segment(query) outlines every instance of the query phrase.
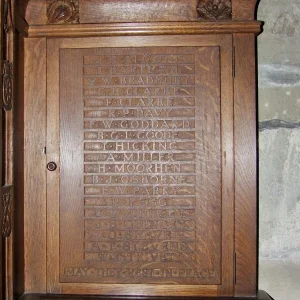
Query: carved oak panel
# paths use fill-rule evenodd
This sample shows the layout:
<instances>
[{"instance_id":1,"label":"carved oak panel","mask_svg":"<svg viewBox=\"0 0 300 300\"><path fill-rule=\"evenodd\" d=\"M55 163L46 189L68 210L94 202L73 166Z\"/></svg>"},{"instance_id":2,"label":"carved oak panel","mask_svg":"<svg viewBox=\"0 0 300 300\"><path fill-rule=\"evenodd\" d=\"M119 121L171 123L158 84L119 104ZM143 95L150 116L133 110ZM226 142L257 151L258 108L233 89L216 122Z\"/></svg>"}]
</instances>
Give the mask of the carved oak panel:
<instances>
[{"instance_id":1,"label":"carved oak panel","mask_svg":"<svg viewBox=\"0 0 300 300\"><path fill-rule=\"evenodd\" d=\"M163 47L144 48L110 48L86 50L61 50L60 149L60 278L61 282L119 283L194 284L220 284L221 234L220 86L219 47Z\"/></svg>"}]
</instances>

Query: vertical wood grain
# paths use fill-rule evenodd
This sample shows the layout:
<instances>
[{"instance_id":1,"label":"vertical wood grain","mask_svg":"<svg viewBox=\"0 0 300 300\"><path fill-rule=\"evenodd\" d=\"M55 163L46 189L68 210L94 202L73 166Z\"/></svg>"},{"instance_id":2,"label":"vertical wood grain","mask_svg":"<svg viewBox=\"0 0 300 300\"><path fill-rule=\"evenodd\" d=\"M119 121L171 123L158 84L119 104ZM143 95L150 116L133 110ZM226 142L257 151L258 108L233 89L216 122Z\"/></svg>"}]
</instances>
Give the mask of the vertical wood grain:
<instances>
[{"instance_id":1,"label":"vertical wood grain","mask_svg":"<svg viewBox=\"0 0 300 300\"><path fill-rule=\"evenodd\" d=\"M66 266L89 266L87 262L82 262L83 252L82 246L83 242L83 191L83 131L82 68L83 55L120 55L124 53L131 53L131 55L176 54L195 54L196 78L196 123L195 127L196 135L196 163L197 174L195 216L197 241L196 246L197 263L190 261L188 266L194 268L213 269L215 274L213 279L194 279L194 284L220 284L221 253L221 170L220 147L221 140L220 133L220 68L219 47L202 47L196 50L192 48L182 48L176 49L166 46L163 51L159 48L147 48L120 49L109 48L104 50L100 48L89 51L85 50L61 50L60 57L60 175L60 263L61 273L60 280L64 282L68 280L81 282L83 280L97 282L97 278L88 279L78 276L70 279L62 273ZM127 263L123 262L121 267L140 268L141 264L135 262ZM145 283L163 282L168 283L167 279L161 278L156 281L151 277L152 281L144 279ZM102 267L120 267L116 263L101 263ZM192 282L183 279L179 282L173 279L171 283L190 284ZM169 263L168 267L184 267L183 263L173 264ZM155 267L165 268L167 264L161 263L156 263ZM109 279L109 283L121 283L119 279ZM93 266L100 266L98 262L94 261ZM223 88L231 90L230 85ZM228 243L228 239L224 239L224 243ZM231 64L229 60L229 66L231 72ZM100 279L105 283L105 278ZM149 261L147 268L151 266ZM134 283L140 283L135 279ZM225 203L224 208L229 204ZM231 48L231 38L229 44Z\"/></svg>"},{"instance_id":2,"label":"vertical wood grain","mask_svg":"<svg viewBox=\"0 0 300 300\"><path fill-rule=\"evenodd\" d=\"M228 36L226 40L227 42L226 46L221 48L221 108L222 116L221 121L222 151L221 155L222 165L222 279L223 277L222 284L219 289L219 295L224 296L233 295L233 264L234 242L234 160L233 137L233 88L232 65L232 37Z\"/></svg>"},{"instance_id":3,"label":"vertical wood grain","mask_svg":"<svg viewBox=\"0 0 300 300\"><path fill-rule=\"evenodd\" d=\"M25 251L24 255L25 259L25 292L45 292L46 282L46 244L45 240L46 234L46 196L45 192L46 178L46 162L43 150L45 146L46 88L46 39L29 39L25 41L25 96L24 111L25 123L24 130L25 134L24 139L24 223L25 231L24 235L25 243Z\"/></svg>"},{"instance_id":4,"label":"vertical wood grain","mask_svg":"<svg viewBox=\"0 0 300 300\"><path fill-rule=\"evenodd\" d=\"M60 259L60 276L61 282L64 274L65 265L77 266L81 266L84 255L84 203L83 205L84 193L83 176L84 172L83 145L84 138L83 123L84 106L82 93L83 87L83 55L80 50L64 49L60 54L60 95L59 99L60 121L59 119L60 145L60 206L59 204L60 224Z\"/></svg>"},{"instance_id":5,"label":"vertical wood grain","mask_svg":"<svg viewBox=\"0 0 300 300\"><path fill-rule=\"evenodd\" d=\"M60 170L59 157L59 88L59 40L49 40L47 43L47 162L51 161L56 163L58 167L56 171L52 172L47 171L47 292L52 293L59 293L58 284L59 286L59 274L58 270L59 264L59 174Z\"/></svg>"},{"instance_id":6,"label":"vertical wood grain","mask_svg":"<svg viewBox=\"0 0 300 300\"><path fill-rule=\"evenodd\" d=\"M91 287L93 287L94 291L105 293L125 293L126 287L117 286L89 285L85 283L78 283L73 285L64 283L59 283L59 274L58 270L59 262L59 216L57 212L59 211L59 174L60 170L59 153L59 142L60 138L59 129L59 76L59 48L63 48L64 40L49 40L48 45L47 86L48 84L47 97L47 141L47 161L55 161L58 165L58 171L48 173L47 178L48 190L47 194L48 230L48 269L47 273L48 279L48 292L75 292L76 288L81 289L81 293L93 293ZM222 213L229 214L222 219L222 232L223 238L222 245L224 252L221 258L225 261L221 264L222 270L222 283L223 287L217 290L220 295L232 294L233 289L232 285L233 279L233 166L233 137L232 74L232 37L228 35L221 40L212 42L204 39L192 39L188 44L195 46L217 44L222 45L221 56L221 69L225 68L221 73L223 83L221 85L223 103L221 104L222 114L222 134L224 134L222 141L222 156L225 156L222 160L222 180L227 185L222 191ZM193 295L200 295L203 289L209 286L191 286L191 289L186 288L186 294ZM138 289L139 293L142 289L146 294L150 294L151 286L148 290L144 285ZM80 41L75 41L72 48L79 48L87 44L82 45ZM155 37L148 41L149 46L157 46ZM99 38L99 45L104 46L102 41ZM72 290L66 290L68 286L72 286ZM159 292L159 287L151 292ZM170 289L167 285L160 288ZM135 46L143 45L143 43L137 43ZM183 290L178 286L178 292ZM164 44L169 44L165 39ZM109 41L105 46L110 46ZM123 40L123 46L127 44ZM134 293L134 286L131 292ZM110 41L113 45L114 40ZM169 40L173 40L170 36ZM193 289L197 289L196 293Z\"/></svg>"},{"instance_id":7,"label":"vertical wood grain","mask_svg":"<svg viewBox=\"0 0 300 300\"><path fill-rule=\"evenodd\" d=\"M221 284L223 280L221 273L222 267L222 255L221 251L222 247L222 191L221 140L221 119L220 60L220 51L219 47L200 47L198 51L196 62L196 82L199 86L196 90L196 128L196 144L197 188L196 198L197 216L196 223L198 227L197 233L197 246L196 251L199 258L199 265L205 266L209 260L210 263L209 268L214 268L216 275L215 283Z\"/></svg>"},{"instance_id":8,"label":"vertical wood grain","mask_svg":"<svg viewBox=\"0 0 300 300\"><path fill-rule=\"evenodd\" d=\"M235 20L254 20L255 18L257 2L260 2L257 0L232 0L232 19Z\"/></svg>"},{"instance_id":9,"label":"vertical wood grain","mask_svg":"<svg viewBox=\"0 0 300 300\"><path fill-rule=\"evenodd\" d=\"M248 34L234 34L235 58L235 62L234 99L235 141L235 230L236 268L236 277L235 294L238 296L255 296L257 289L257 184L257 153L256 120L256 96L255 65L255 36Z\"/></svg>"}]
</instances>

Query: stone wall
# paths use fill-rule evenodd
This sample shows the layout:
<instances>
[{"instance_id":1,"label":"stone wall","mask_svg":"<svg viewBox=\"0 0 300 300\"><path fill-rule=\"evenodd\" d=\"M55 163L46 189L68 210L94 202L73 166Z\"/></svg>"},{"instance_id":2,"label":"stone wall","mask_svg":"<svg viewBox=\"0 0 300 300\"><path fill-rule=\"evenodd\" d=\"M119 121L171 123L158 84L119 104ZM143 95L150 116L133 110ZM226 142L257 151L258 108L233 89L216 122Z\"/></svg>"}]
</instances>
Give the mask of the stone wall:
<instances>
[{"instance_id":1,"label":"stone wall","mask_svg":"<svg viewBox=\"0 0 300 300\"><path fill-rule=\"evenodd\" d=\"M261 0L258 10L258 19L265 21L264 32L258 37L259 89L259 144L260 156L259 160L260 168L259 182L260 210L260 263L259 288L268 291L275 300L300 300L300 294L300 145L300 0Z\"/></svg>"}]
</instances>

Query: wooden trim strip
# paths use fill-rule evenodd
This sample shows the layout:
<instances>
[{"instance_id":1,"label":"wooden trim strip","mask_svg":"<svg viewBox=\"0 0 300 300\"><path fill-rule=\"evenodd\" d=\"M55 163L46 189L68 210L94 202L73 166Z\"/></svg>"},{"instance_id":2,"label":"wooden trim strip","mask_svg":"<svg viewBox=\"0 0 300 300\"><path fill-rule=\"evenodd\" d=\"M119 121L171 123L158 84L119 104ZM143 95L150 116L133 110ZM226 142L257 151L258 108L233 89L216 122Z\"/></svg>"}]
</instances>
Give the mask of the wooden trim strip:
<instances>
[{"instance_id":1,"label":"wooden trim strip","mask_svg":"<svg viewBox=\"0 0 300 300\"><path fill-rule=\"evenodd\" d=\"M236 275L235 296L244 297L255 296L257 291L257 190L257 137L256 126L257 122L256 118L256 84L255 75L256 71L255 62L255 37L250 34L234 34L235 60L234 98L235 158L235 240L236 262Z\"/></svg>"},{"instance_id":2,"label":"wooden trim strip","mask_svg":"<svg viewBox=\"0 0 300 300\"><path fill-rule=\"evenodd\" d=\"M125 36L132 35L130 36L143 35L159 35L166 34L164 35L205 34L243 33L261 33L262 22L258 21L239 21L237 22L166 22L144 23L126 23L104 24L56 25L47 25L29 26L28 33L28 37L86 37L109 36Z\"/></svg>"},{"instance_id":3,"label":"wooden trim strip","mask_svg":"<svg viewBox=\"0 0 300 300\"><path fill-rule=\"evenodd\" d=\"M25 58L24 65L25 69L24 86L24 230L24 256L25 292L42 293L46 292L46 207L46 193L45 189L46 183L46 157L42 150L45 146L46 138L46 126L45 122L46 118L46 39L25 39Z\"/></svg>"},{"instance_id":4,"label":"wooden trim strip","mask_svg":"<svg viewBox=\"0 0 300 300\"><path fill-rule=\"evenodd\" d=\"M88 292L89 295L104 295L108 297L111 296L122 296L122 295L139 297L144 296L159 296L164 295L168 298L176 296L181 297L187 297L191 295L196 296L216 297L218 290L218 286L214 285L164 285L142 284L103 284L90 284L70 283L68 284L63 284L61 290L62 294L68 294L72 295L81 294L85 294Z\"/></svg>"}]
</instances>

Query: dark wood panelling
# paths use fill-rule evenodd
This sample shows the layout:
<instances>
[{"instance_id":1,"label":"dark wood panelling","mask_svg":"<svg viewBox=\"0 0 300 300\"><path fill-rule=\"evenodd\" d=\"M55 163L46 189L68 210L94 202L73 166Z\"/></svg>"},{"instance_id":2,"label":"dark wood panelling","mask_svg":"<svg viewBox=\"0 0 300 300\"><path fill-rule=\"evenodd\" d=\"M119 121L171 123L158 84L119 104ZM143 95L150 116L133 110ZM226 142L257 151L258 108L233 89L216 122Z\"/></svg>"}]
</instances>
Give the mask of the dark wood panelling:
<instances>
[{"instance_id":1,"label":"dark wood panelling","mask_svg":"<svg viewBox=\"0 0 300 300\"><path fill-rule=\"evenodd\" d=\"M14 134L14 157L15 161L14 166L14 175L17 180L15 180L14 189L15 200L14 219L14 240L13 242L14 254L13 258L14 262L14 266L13 289L14 295L21 296L24 292L24 282L25 284L24 275L24 39L20 38L17 42L17 58L16 86L18 86L17 93L16 104L14 108L15 117L14 122L15 133Z\"/></svg>"}]
</instances>

